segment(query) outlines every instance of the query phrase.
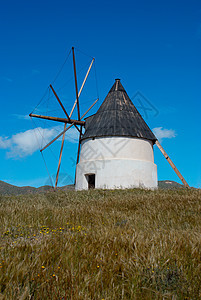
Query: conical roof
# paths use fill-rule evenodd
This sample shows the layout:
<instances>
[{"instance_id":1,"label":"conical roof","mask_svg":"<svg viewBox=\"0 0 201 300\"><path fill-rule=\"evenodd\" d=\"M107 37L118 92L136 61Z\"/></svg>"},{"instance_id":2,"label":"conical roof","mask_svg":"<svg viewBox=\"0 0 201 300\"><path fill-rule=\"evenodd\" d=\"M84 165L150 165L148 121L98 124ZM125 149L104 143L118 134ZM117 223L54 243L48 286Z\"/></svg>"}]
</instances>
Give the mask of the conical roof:
<instances>
[{"instance_id":1,"label":"conical roof","mask_svg":"<svg viewBox=\"0 0 201 300\"><path fill-rule=\"evenodd\" d=\"M85 132L82 138L83 139L107 136L119 136L136 137L151 140L154 142L157 140L155 136L150 129L128 96L125 90L120 81L120 79L116 79L115 83L110 90L104 101L98 110L97 113L87 118L86 117Z\"/></svg>"}]
</instances>

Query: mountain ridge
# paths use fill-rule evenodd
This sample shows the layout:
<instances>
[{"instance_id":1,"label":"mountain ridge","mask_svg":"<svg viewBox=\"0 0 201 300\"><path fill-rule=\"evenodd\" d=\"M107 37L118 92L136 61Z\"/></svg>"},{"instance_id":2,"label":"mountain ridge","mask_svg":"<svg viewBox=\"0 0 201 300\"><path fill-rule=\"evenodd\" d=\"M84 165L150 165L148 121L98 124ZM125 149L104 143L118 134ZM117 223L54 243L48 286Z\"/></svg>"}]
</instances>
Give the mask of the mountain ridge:
<instances>
[{"instance_id":1,"label":"mountain ridge","mask_svg":"<svg viewBox=\"0 0 201 300\"><path fill-rule=\"evenodd\" d=\"M0 180L0 194L3 195L11 195L30 194L44 193L45 192L50 191L53 189L52 186L47 185L36 188L31 186L25 186L19 187ZM174 181L168 180L164 180L162 181L158 181L158 187L161 189L173 189L184 188L184 185L178 183ZM59 190L72 190L74 189L74 185L65 185L67 186L58 187Z\"/></svg>"}]
</instances>

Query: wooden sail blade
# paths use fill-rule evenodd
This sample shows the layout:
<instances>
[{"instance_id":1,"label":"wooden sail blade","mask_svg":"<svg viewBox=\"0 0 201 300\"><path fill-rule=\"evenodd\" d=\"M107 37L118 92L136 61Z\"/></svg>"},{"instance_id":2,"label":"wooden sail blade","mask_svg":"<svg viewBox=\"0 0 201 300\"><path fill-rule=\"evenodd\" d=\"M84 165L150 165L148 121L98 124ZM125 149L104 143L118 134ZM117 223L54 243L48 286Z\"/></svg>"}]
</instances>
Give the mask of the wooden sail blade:
<instances>
[{"instance_id":1,"label":"wooden sail blade","mask_svg":"<svg viewBox=\"0 0 201 300\"><path fill-rule=\"evenodd\" d=\"M32 113L28 115L31 117L33 117L43 119L54 121L70 124L73 124L80 125L84 126L85 122L80 120L75 120L71 119L69 120L66 118L64 118L54 117L41 115L33 114Z\"/></svg>"},{"instance_id":2,"label":"wooden sail blade","mask_svg":"<svg viewBox=\"0 0 201 300\"><path fill-rule=\"evenodd\" d=\"M76 93L77 105L78 116L78 120L80 120L80 115L79 102L78 89L77 80L76 67L75 58L74 47L72 47L73 59L74 72L75 84Z\"/></svg>"},{"instance_id":3,"label":"wooden sail blade","mask_svg":"<svg viewBox=\"0 0 201 300\"><path fill-rule=\"evenodd\" d=\"M91 109L92 107L93 109L93 107L97 102L99 99L99 98L95 100L95 101L89 108L81 117L82 120L83 118Z\"/></svg>"},{"instance_id":4,"label":"wooden sail blade","mask_svg":"<svg viewBox=\"0 0 201 300\"><path fill-rule=\"evenodd\" d=\"M62 103L54 89L50 83L50 88L51 88L53 92L61 107L67 117L68 121L70 121L70 118L67 113Z\"/></svg>"},{"instance_id":5,"label":"wooden sail blade","mask_svg":"<svg viewBox=\"0 0 201 300\"><path fill-rule=\"evenodd\" d=\"M59 159L57 171L55 185L55 189L56 189L58 182L60 168L62 155L64 143L65 138L65 134L66 130L65 132L66 126L67 125L65 122L64 129L64 134L63 132L62 142L61 146Z\"/></svg>"},{"instance_id":6,"label":"wooden sail blade","mask_svg":"<svg viewBox=\"0 0 201 300\"><path fill-rule=\"evenodd\" d=\"M185 179L184 178L174 164L165 151L158 141L158 139L155 143L161 152L169 163L173 169L184 185L185 187L189 188L189 186Z\"/></svg>"},{"instance_id":7,"label":"wooden sail blade","mask_svg":"<svg viewBox=\"0 0 201 300\"><path fill-rule=\"evenodd\" d=\"M82 91L87 79L91 69L94 61L95 59L93 58L88 70L86 74L81 87L78 94L78 97L80 97ZM77 98L75 101L72 109L69 116L71 118L72 115L74 110L77 103Z\"/></svg>"},{"instance_id":8,"label":"wooden sail blade","mask_svg":"<svg viewBox=\"0 0 201 300\"><path fill-rule=\"evenodd\" d=\"M72 124L64 130L51 141L39 151L41 152L47 148L48 147L60 137L75 124Z\"/></svg>"}]
</instances>

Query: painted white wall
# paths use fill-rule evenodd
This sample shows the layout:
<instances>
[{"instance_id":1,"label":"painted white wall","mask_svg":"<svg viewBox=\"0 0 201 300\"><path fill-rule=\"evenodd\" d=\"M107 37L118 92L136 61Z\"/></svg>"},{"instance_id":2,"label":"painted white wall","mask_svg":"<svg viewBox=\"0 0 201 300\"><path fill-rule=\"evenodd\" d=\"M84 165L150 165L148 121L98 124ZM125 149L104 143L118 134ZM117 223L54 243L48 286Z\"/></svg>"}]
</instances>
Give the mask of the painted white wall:
<instances>
[{"instance_id":1,"label":"painted white wall","mask_svg":"<svg viewBox=\"0 0 201 300\"><path fill-rule=\"evenodd\" d=\"M113 189L116 188L126 188L141 187L154 189L157 188L157 167L154 163L153 148L152 142L144 139L124 137L106 137L102 138L88 139L82 142L80 157L80 161L76 169L76 190L88 189L87 174L96 174L95 188L101 188Z\"/></svg>"}]
</instances>

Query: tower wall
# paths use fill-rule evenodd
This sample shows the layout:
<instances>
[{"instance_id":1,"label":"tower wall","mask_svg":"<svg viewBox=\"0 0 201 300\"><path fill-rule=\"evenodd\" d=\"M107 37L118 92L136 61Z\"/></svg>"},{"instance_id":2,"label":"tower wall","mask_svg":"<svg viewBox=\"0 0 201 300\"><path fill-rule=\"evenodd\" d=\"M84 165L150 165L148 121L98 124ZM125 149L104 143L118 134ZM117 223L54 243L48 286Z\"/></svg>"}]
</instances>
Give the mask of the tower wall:
<instances>
[{"instance_id":1,"label":"tower wall","mask_svg":"<svg viewBox=\"0 0 201 300\"><path fill-rule=\"evenodd\" d=\"M95 174L95 188L104 188L108 189L123 188L134 188L138 187L154 189L157 188L157 167L154 163L153 148L153 143L148 140L138 138L120 137L100 137L102 138L88 139L84 140L81 146L80 161L76 169L76 190L88 189L88 175Z\"/></svg>"}]
</instances>

